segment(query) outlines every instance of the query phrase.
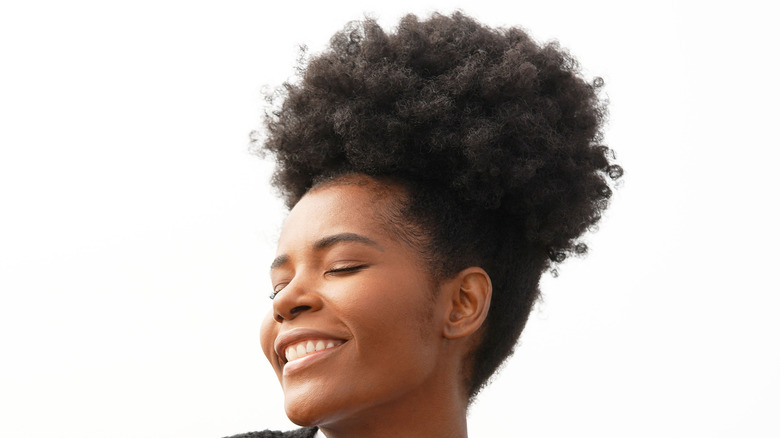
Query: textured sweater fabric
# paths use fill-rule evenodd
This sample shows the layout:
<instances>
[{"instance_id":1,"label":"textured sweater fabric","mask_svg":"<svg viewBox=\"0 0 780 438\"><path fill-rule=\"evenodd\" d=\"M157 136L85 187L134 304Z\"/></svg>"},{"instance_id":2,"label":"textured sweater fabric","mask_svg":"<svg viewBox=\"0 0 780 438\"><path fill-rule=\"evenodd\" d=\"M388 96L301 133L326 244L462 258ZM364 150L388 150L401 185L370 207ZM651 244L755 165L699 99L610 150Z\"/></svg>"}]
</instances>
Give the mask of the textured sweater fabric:
<instances>
[{"instance_id":1,"label":"textured sweater fabric","mask_svg":"<svg viewBox=\"0 0 780 438\"><path fill-rule=\"evenodd\" d=\"M258 432L253 432L236 435L227 438L313 438L318 430L315 426L311 428L303 428L287 432L266 430Z\"/></svg>"}]
</instances>

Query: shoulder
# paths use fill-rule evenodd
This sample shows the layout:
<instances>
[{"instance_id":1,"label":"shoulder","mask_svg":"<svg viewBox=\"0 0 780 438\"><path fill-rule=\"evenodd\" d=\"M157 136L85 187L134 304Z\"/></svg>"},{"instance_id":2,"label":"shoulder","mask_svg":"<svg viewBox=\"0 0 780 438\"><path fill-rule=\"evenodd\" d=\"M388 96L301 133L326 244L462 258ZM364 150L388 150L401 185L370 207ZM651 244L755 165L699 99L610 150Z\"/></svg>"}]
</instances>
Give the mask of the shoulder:
<instances>
[{"instance_id":1,"label":"shoulder","mask_svg":"<svg viewBox=\"0 0 780 438\"><path fill-rule=\"evenodd\" d=\"M303 428L287 432L266 430L265 431L244 433L225 438L313 438L318 430L315 426L311 428Z\"/></svg>"}]
</instances>

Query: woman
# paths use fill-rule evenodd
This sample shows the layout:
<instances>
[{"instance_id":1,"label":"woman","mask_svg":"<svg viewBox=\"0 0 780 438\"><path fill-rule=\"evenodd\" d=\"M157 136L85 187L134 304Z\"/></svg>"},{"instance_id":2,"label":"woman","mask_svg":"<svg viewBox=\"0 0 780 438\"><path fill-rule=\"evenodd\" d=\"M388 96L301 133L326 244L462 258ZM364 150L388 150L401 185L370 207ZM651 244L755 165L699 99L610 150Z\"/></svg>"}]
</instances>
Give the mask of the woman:
<instances>
[{"instance_id":1,"label":"woman","mask_svg":"<svg viewBox=\"0 0 780 438\"><path fill-rule=\"evenodd\" d=\"M282 385L288 418L306 428L287 433L264 431L242 437L467 437L466 409L494 372L511 353L538 295L540 275L570 254L583 254L587 248L576 239L599 220L610 196L610 181L623 173L600 142L604 108L597 95L600 80L589 83L580 78L575 60L554 44L539 46L520 29L495 30L459 13L419 21L414 15L403 18L395 33L388 34L369 19L334 35L329 50L307 62L299 84L287 84L283 105L267 121L268 134L263 147L275 155L278 166L274 180L291 209L283 227L271 269L273 306L262 327L261 344Z\"/></svg>"}]
</instances>

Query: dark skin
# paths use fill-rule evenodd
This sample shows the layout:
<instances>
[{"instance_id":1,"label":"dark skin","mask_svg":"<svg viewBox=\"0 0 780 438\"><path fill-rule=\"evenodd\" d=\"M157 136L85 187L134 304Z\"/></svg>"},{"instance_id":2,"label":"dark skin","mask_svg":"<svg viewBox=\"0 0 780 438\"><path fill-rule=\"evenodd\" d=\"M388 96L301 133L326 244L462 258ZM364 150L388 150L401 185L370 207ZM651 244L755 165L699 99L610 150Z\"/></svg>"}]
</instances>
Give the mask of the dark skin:
<instances>
[{"instance_id":1,"label":"dark skin","mask_svg":"<svg viewBox=\"0 0 780 438\"><path fill-rule=\"evenodd\" d=\"M361 437L466 437L467 390L463 377L467 356L481 335L480 329L488 312L492 290L490 279L483 269L472 266L443 281L434 281L417 250L397 238L377 214L392 197L406 196L403 189L360 175L353 175L341 182L311 189L291 211L283 227L271 273L275 295L272 309L262 324L261 339L263 350L276 372L284 392L286 413L294 423L304 426L317 425L330 438Z\"/></svg>"}]
</instances>

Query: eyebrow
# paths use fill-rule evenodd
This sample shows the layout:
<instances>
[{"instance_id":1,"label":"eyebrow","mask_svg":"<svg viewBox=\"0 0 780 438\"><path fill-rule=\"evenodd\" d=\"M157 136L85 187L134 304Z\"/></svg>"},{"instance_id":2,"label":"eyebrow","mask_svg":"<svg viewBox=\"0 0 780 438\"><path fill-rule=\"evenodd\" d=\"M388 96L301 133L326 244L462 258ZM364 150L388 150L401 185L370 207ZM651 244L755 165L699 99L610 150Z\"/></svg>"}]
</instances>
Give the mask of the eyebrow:
<instances>
[{"instance_id":1,"label":"eyebrow","mask_svg":"<svg viewBox=\"0 0 780 438\"><path fill-rule=\"evenodd\" d=\"M340 243L349 242L358 243L370 246L384 252L384 248L377 242L365 236L353 233L340 233L333 235L324 237L314 242L312 248L316 251L321 251ZM283 265L289 261L289 256L286 254L282 254L274 259L269 270L273 270Z\"/></svg>"}]
</instances>

